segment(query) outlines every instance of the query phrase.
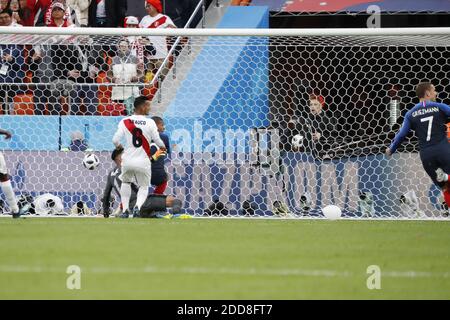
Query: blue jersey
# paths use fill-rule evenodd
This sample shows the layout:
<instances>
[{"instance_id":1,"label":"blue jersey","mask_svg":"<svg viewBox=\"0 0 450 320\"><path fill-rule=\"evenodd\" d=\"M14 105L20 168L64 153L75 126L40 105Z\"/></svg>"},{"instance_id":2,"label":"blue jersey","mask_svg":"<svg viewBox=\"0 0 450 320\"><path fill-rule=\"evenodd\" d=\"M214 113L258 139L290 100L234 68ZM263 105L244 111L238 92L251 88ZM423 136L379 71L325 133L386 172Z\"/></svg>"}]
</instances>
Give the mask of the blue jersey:
<instances>
[{"instance_id":1,"label":"blue jersey","mask_svg":"<svg viewBox=\"0 0 450 320\"><path fill-rule=\"evenodd\" d=\"M394 153L410 131L413 130L418 138L420 149L422 151L427 148L443 143L447 143L447 121L450 116L450 107L445 104L428 101L424 101L414 106L406 115L402 127L395 137L390 147L391 152Z\"/></svg>"},{"instance_id":2,"label":"blue jersey","mask_svg":"<svg viewBox=\"0 0 450 320\"><path fill-rule=\"evenodd\" d=\"M152 163L152 175L158 176L159 175L163 175L165 174L165 170L164 165L165 159L164 155L157 160L153 162ZM170 146L169 137L164 133L159 133L161 139L164 143L166 147L167 151L167 155L170 155L171 149L170 151ZM155 153L157 149L156 146L152 145L151 148L151 154Z\"/></svg>"}]
</instances>

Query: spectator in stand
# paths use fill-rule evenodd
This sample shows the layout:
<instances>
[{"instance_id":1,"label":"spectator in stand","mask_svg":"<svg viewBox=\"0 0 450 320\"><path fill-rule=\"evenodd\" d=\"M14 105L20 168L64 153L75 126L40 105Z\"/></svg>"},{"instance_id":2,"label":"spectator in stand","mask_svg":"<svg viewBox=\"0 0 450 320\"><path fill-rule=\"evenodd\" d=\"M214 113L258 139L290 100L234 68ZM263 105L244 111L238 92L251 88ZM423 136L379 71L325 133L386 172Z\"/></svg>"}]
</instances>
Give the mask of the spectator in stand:
<instances>
[{"instance_id":1,"label":"spectator in stand","mask_svg":"<svg viewBox=\"0 0 450 320\"><path fill-rule=\"evenodd\" d=\"M12 16L13 22L18 23L16 24L21 24L21 21L19 13L20 8L19 1L17 0L10 0L8 5L13 14Z\"/></svg>"},{"instance_id":2,"label":"spectator in stand","mask_svg":"<svg viewBox=\"0 0 450 320\"><path fill-rule=\"evenodd\" d=\"M52 1L50 0L19 0L19 9L18 14L19 18L18 22L24 26L28 26L43 25L43 22L41 23L38 22L39 18L43 19L43 13L50 5Z\"/></svg>"},{"instance_id":3,"label":"spectator in stand","mask_svg":"<svg viewBox=\"0 0 450 320\"><path fill-rule=\"evenodd\" d=\"M13 12L13 17L16 22L21 25L26 26L28 25L25 23L29 23L31 14L32 16L32 11L28 6L27 0L11 0L10 3L10 7Z\"/></svg>"},{"instance_id":4,"label":"spectator in stand","mask_svg":"<svg viewBox=\"0 0 450 320\"><path fill-rule=\"evenodd\" d=\"M107 71L107 67L103 59L100 54L100 50L88 42L75 45L63 45L55 44L50 46L46 45L42 46L35 46L30 54L30 69L34 71L33 83L49 83L49 85L38 86L34 92L37 114L45 114L46 103L50 114L59 114L62 109L60 101L61 97L70 98L70 114L85 114L92 115L96 114L98 101L97 94L97 87L89 85L95 82L97 74L101 70ZM65 19L66 13L66 8L63 3L57 1L52 4L52 14L48 26L59 27L73 27L69 20ZM83 104L86 108L86 113L80 108ZM90 41L90 38L85 39Z\"/></svg>"},{"instance_id":5,"label":"spectator in stand","mask_svg":"<svg viewBox=\"0 0 450 320\"><path fill-rule=\"evenodd\" d=\"M89 148L88 143L84 137L83 133L80 131L75 131L70 134L70 136L71 140L69 148L70 151L85 151Z\"/></svg>"},{"instance_id":6,"label":"spectator in stand","mask_svg":"<svg viewBox=\"0 0 450 320\"><path fill-rule=\"evenodd\" d=\"M146 0L146 10L148 14L147 16L143 17L139 25L142 28L176 28L176 27L170 17L162 14L162 5L160 0ZM155 74L161 66L168 53L167 41L166 37L162 36L150 36L149 39L155 50L155 53L149 57L148 65L146 65L146 69L154 74ZM167 65L161 73L161 79L163 79L170 69Z\"/></svg>"},{"instance_id":7,"label":"spectator in stand","mask_svg":"<svg viewBox=\"0 0 450 320\"><path fill-rule=\"evenodd\" d=\"M34 92L35 114L40 115L46 114L46 108L49 114L54 115L60 114L61 108L60 99L69 95L70 89L65 69L69 61L66 56L71 53L67 45L40 45L34 46L29 55L28 61L30 70L33 72L32 82L42 84L36 86ZM54 2L51 6L51 15L47 26L60 27L73 27L68 20L64 18L66 10L65 6L60 2Z\"/></svg>"},{"instance_id":8,"label":"spectator in stand","mask_svg":"<svg viewBox=\"0 0 450 320\"><path fill-rule=\"evenodd\" d=\"M73 69L69 69L68 75L70 80L74 81L77 85L76 89L70 92L71 102L71 114L86 115L95 115L97 112L98 99L97 92L97 87L92 84L95 84L98 73L102 70L106 72L109 69L100 53L101 49L88 43L86 44L75 45L72 52L73 54L70 65ZM85 106L86 110L85 112L80 108L82 104Z\"/></svg>"},{"instance_id":9,"label":"spectator in stand","mask_svg":"<svg viewBox=\"0 0 450 320\"><path fill-rule=\"evenodd\" d=\"M11 83L22 83L25 75L23 70L24 66L23 46L12 44L0 44L0 109L3 114L8 114L10 110L9 105L13 101L13 97L21 92L19 90L19 85L11 85ZM12 12L10 9L6 9L0 12L0 27L20 26L13 23Z\"/></svg>"},{"instance_id":10,"label":"spectator in stand","mask_svg":"<svg viewBox=\"0 0 450 320\"><path fill-rule=\"evenodd\" d=\"M0 11L2 11L8 8L9 8L9 0L0 0Z\"/></svg>"},{"instance_id":11,"label":"spectator in stand","mask_svg":"<svg viewBox=\"0 0 450 320\"><path fill-rule=\"evenodd\" d=\"M66 4L66 0L55 0L42 12L42 19L40 18L38 19L43 21L43 25L50 27L73 27L75 26L72 21L72 17L71 10ZM58 24L55 24L54 19L55 21L55 14L57 17L56 19L62 21ZM56 14L54 13L54 10L65 10Z\"/></svg>"},{"instance_id":12,"label":"spectator in stand","mask_svg":"<svg viewBox=\"0 0 450 320\"><path fill-rule=\"evenodd\" d=\"M147 59L155 54L155 48L151 44L148 37L144 37L128 36L127 38L130 44L131 48L131 53L137 57L140 64L141 62L144 66ZM139 28L139 21L137 17L133 16L129 16L125 18L124 28Z\"/></svg>"},{"instance_id":13,"label":"spectator in stand","mask_svg":"<svg viewBox=\"0 0 450 320\"><path fill-rule=\"evenodd\" d=\"M127 114L132 114L133 105L135 97L139 96L140 92L138 86L129 86L130 83L137 83L143 80L143 66L135 55L132 54L128 39L124 38L119 42L117 55L113 59L110 68L109 77L113 83L120 84L112 88L112 94L111 99L116 102L120 103L124 103L127 109Z\"/></svg>"},{"instance_id":14,"label":"spectator in stand","mask_svg":"<svg viewBox=\"0 0 450 320\"><path fill-rule=\"evenodd\" d=\"M73 12L72 16L73 18L73 22L76 26L83 27L88 27L89 8L92 1L93 0L67 0L67 6L71 8Z\"/></svg>"},{"instance_id":15,"label":"spectator in stand","mask_svg":"<svg viewBox=\"0 0 450 320\"><path fill-rule=\"evenodd\" d=\"M19 24L14 20L13 16L13 13L11 9L6 9L2 11L0 11L0 27L21 27L23 26Z\"/></svg>"},{"instance_id":16,"label":"spectator in stand","mask_svg":"<svg viewBox=\"0 0 450 320\"><path fill-rule=\"evenodd\" d=\"M89 27L122 27L124 24L124 19L126 15L127 7L127 0L92 0L89 9Z\"/></svg>"},{"instance_id":17,"label":"spectator in stand","mask_svg":"<svg viewBox=\"0 0 450 320\"><path fill-rule=\"evenodd\" d=\"M139 60L139 62L144 63L144 50L143 39L142 37L132 36L128 36L127 38L130 44L131 48L131 53L136 56ZM124 21L124 27L127 28L139 28L139 21L137 17L133 16L127 16Z\"/></svg>"}]
</instances>

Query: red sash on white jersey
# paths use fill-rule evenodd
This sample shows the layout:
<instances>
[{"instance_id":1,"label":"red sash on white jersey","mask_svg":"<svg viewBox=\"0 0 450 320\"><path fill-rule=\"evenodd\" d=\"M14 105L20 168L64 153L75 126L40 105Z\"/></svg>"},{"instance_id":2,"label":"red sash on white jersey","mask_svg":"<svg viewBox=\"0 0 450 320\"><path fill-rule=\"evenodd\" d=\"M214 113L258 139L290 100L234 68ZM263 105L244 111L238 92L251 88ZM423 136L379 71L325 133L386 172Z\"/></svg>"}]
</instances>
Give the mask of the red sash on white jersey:
<instances>
[{"instance_id":1,"label":"red sash on white jersey","mask_svg":"<svg viewBox=\"0 0 450 320\"><path fill-rule=\"evenodd\" d=\"M165 23L166 23L167 19L167 17L166 16L162 16L162 17L155 21L150 25L146 28L157 28Z\"/></svg>"},{"instance_id":2,"label":"red sash on white jersey","mask_svg":"<svg viewBox=\"0 0 450 320\"><path fill-rule=\"evenodd\" d=\"M143 134L139 137L141 138L143 143L142 146L144 150L150 159L151 159L151 154L150 145L148 141L144 135ZM135 135L132 133L135 132L135 129L138 129L131 119L127 119L123 121L126 128L127 128L134 138Z\"/></svg>"}]
</instances>

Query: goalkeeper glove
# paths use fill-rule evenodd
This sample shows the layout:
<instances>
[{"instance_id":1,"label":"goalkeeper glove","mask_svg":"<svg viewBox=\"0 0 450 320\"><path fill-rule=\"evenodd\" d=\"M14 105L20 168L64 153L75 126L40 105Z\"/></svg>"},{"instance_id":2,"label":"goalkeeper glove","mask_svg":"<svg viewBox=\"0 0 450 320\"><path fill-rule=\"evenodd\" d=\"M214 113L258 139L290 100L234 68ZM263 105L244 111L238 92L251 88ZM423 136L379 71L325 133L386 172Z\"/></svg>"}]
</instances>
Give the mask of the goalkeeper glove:
<instances>
[{"instance_id":1,"label":"goalkeeper glove","mask_svg":"<svg viewBox=\"0 0 450 320\"><path fill-rule=\"evenodd\" d=\"M158 149L152 157L152 161L156 161L161 157L165 156L166 154L166 152L160 149L159 150Z\"/></svg>"}]
</instances>

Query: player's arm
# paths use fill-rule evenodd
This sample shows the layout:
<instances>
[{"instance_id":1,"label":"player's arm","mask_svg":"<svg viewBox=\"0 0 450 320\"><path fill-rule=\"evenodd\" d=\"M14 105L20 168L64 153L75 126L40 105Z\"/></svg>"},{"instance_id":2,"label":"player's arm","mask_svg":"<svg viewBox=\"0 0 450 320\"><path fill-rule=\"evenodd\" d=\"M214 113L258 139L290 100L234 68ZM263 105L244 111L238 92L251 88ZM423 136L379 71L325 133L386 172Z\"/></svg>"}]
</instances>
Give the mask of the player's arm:
<instances>
[{"instance_id":1,"label":"player's arm","mask_svg":"<svg viewBox=\"0 0 450 320\"><path fill-rule=\"evenodd\" d=\"M405 117L403 124L400 130L396 135L394 139L389 148L386 149L386 155L388 156L392 155L396 151L398 147L403 141L409 132L411 128L411 123L409 119L409 112Z\"/></svg>"},{"instance_id":2,"label":"player's arm","mask_svg":"<svg viewBox=\"0 0 450 320\"><path fill-rule=\"evenodd\" d=\"M440 109L441 110L445 113L448 118L450 118L450 106L442 103L439 103L438 106Z\"/></svg>"},{"instance_id":3,"label":"player's arm","mask_svg":"<svg viewBox=\"0 0 450 320\"><path fill-rule=\"evenodd\" d=\"M158 147L162 149L162 151L164 151L166 150L166 146L160 136L156 125L154 121L152 120L153 121L149 121L149 126L151 137L151 138Z\"/></svg>"},{"instance_id":4,"label":"player's arm","mask_svg":"<svg viewBox=\"0 0 450 320\"><path fill-rule=\"evenodd\" d=\"M166 155L166 151L161 149L156 146L156 144L152 143L151 146L150 151L151 149L151 156L152 154L151 160L152 162L156 161L161 157Z\"/></svg>"},{"instance_id":5,"label":"player's arm","mask_svg":"<svg viewBox=\"0 0 450 320\"><path fill-rule=\"evenodd\" d=\"M166 152L170 157L171 152L171 148L169 138L166 134L161 135L163 136L160 135L161 139L162 139L166 146L167 151Z\"/></svg>"},{"instance_id":6,"label":"player's arm","mask_svg":"<svg viewBox=\"0 0 450 320\"><path fill-rule=\"evenodd\" d=\"M122 148L121 143L123 137L125 133L124 132L124 128L123 121L121 121L118 126L118 128L116 132L113 137L112 141L116 148Z\"/></svg>"},{"instance_id":7,"label":"player's arm","mask_svg":"<svg viewBox=\"0 0 450 320\"><path fill-rule=\"evenodd\" d=\"M9 131L1 129L0 130L0 135L4 135L5 137L5 139L9 139L13 136L12 135Z\"/></svg>"}]
</instances>

